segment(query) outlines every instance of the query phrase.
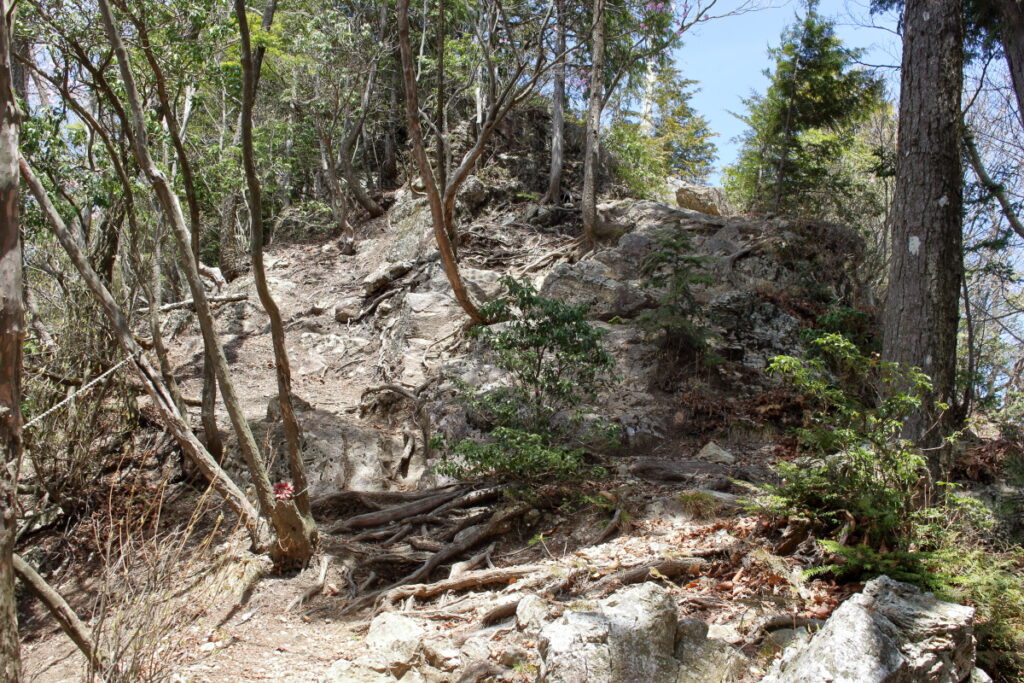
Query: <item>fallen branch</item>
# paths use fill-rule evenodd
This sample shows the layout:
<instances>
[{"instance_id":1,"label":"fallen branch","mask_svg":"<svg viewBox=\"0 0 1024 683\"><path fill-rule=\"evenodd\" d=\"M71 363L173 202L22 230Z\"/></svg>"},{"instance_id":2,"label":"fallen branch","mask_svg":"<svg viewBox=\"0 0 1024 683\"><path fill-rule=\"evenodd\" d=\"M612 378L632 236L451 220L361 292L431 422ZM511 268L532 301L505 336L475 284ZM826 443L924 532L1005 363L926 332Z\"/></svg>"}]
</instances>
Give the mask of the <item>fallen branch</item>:
<instances>
[{"instance_id":1,"label":"fallen branch","mask_svg":"<svg viewBox=\"0 0 1024 683\"><path fill-rule=\"evenodd\" d=\"M244 294L231 295L208 297L208 302L212 305L248 300L248 295ZM165 304L160 307L160 312L166 312L183 308L188 308L194 306L194 299L188 299L182 301ZM149 307L140 308L138 313L148 313Z\"/></svg>"},{"instance_id":2,"label":"fallen branch","mask_svg":"<svg viewBox=\"0 0 1024 683\"><path fill-rule=\"evenodd\" d=\"M621 586L642 582L650 578L671 578L682 575L695 575L704 567L704 561L700 558L692 557L659 560L607 576L591 586L590 590L600 595L606 595Z\"/></svg>"},{"instance_id":3,"label":"fallen branch","mask_svg":"<svg viewBox=\"0 0 1024 683\"><path fill-rule=\"evenodd\" d=\"M412 597L422 599L442 594L449 591L457 591L497 583L503 583L507 584L525 576L544 569L541 565L524 565L520 566L481 570L470 572L430 584L420 584L400 586L387 591L383 599L384 605L392 605L397 602Z\"/></svg>"}]
</instances>

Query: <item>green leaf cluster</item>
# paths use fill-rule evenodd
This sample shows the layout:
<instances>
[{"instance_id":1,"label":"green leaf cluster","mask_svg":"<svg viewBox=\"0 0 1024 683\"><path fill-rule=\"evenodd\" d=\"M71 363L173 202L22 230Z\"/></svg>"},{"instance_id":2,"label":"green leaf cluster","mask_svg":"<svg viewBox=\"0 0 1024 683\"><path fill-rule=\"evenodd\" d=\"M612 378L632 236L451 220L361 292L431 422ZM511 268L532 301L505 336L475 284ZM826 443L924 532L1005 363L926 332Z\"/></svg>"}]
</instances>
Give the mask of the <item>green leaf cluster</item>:
<instances>
[{"instance_id":1,"label":"green leaf cluster","mask_svg":"<svg viewBox=\"0 0 1024 683\"><path fill-rule=\"evenodd\" d=\"M485 392L463 386L461 400L490 429L483 440L466 439L452 445L441 439L436 444L447 452L439 472L460 477L494 476L516 480L528 480L554 476L563 477L584 471L585 444L597 439L610 444L617 439L618 429L604 419L585 412L585 406L596 399L598 391L613 381L614 357L600 346L604 332L585 320L586 309L543 296L528 283L506 276L501 281L509 292L480 308L485 318L501 322L473 329L471 335L481 340L494 355L496 365L507 373L508 384Z\"/></svg>"}]
</instances>

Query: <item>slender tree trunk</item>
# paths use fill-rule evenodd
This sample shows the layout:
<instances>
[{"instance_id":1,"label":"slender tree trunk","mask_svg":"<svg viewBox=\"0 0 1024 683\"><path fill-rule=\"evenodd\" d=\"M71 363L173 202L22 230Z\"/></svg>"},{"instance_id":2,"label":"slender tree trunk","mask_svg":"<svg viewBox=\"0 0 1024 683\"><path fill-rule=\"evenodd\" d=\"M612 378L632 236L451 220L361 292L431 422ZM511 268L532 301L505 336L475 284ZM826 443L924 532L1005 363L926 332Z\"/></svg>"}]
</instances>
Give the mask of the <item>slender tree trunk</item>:
<instances>
[{"instance_id":1,"label":"slender tree trunk","mask_svg":"<svg viewBox=\"0 0 1024 683\"><path fill-rule=\"evenodd\" d=\"M961 0L908 0L905 4L898 158L892 222L892 252L887 300L883 316L883 358L919 367L931 377L934 389L925 406L907 422L904 436L923 446L939 446L946 425L941 424L937 402L952 403L955 377L959 295L962 272L962 245L961 106L963 25ZM943 465L933 456L932 472L940 473Z\"/></svg>"},{"instance_id":2,"label":"slender tree trunk","mask_svg":"<svg viewBox=\"0 0 1024 683\"><path fill-rule=\"evenodd\" d=\"M548 190L542 200L543 204L559 204L561 197L561 182L564 165L564 144L565 77L566 47L564 5L565 0L556 0L555 49L557 60L553 69L552 122L551 164L549 174Z\"/></svg>"},{"instance_id":3,"label":"slender tree trunk","mask_svg":"<svg viewBox=\"0 0 1024 683\"><path fill-rule=\"evenodd\" d=\"M408 14L409 0L398 0L398 27L403 76L406 93L406 115L409 136L414 156L417 162L430 206L434 231L445 273L451 285L456 299L474 324L485 322L478 309L471 299L459 273L458 266L450 238L451 225L446 218L450 213L445 211L441 192L436 182L427 157L420 128L417 89L410 42Z\"/></svg>"},{"instance_id":4,"label":"slender tree trunk","mask_svg":"<svg viewBox=\"0 0 1024 683\"><path fill-rule=\"evenodd\" d=\"M583 185L581 203L581 209L585 238L590 245L595 244L598 219L596 205L596 188L599 157L600 130L602 110L602 89L604 74L605 29L604 0L593 0L592 51L593 51L589 85L589 101L586 131Z\"/></svg>"},{"instance_id":5,"label":"slender tree trunk","mask_svg":"<svg viewBox=\"0 0 1024 683\"><path fill-rule=\"evenodd\" d=\"M1000 12L1002 20L1000 39L1010 74L1018 105L1018 114L1020 122L1024 128L1024 4L1019 0L995 0Z\"/></svg>"},{"instance_id":6,"label":"slender tree trunk","mask_svg":"<svg viewBox=\"0 0 1024 683\"><path fill-rule=\"evenodd\" d=\"M252 114L256 93L256 75L244 0L235 0L235 11L240 31L243 80L242 115L241 119L243 160L247 185L249 190L250 246L255 284L260 300L270 319L272 342L275 359L278 394L286 443L289 467L294 489L294 499L300 524L290 524L287 528L292 537L279 539L293 548L294 558L304 566L312 555L317 536L316 526L311 515L306 474L301 456L301 434L292 403L290 370L284 326L279 309L271 294L266 278L263 256L263 232L261 190L256 168L252 139ZM292 503L279 500L275 514L291 516Z\"/></svg>"},{"instance_id":7,"label":"slender tree trunk","mask_svg":"<svg viewBox=\"0 0 1024 683\"><path fill-rule=\"evenodd\" d=\"M0 683L19 683L21 676L17 615L14 588L13 554L17 530L17 482L18 470L23 453L21 399L22 346L24 338L23 276L18 204L19 178L18 174L19 132L21 117L13 87L10 50L12 16L8 0L0 0Z\"/></svg>"},{"instance_id":8,"label":"slender tree trunk","mask_svg":"<svg viewBox=\"0 0 1024 683\"><path fill-rule=\"evenodd\" d=\"M338 173L334 155L334 151L327 134L321 131L319 137L321 156L321 162L325 180L330 197L332 213L336 223L346 239L350 244L354 242L354 232L348 220L348 213L347 200L343 189L338 179Z\"/></svg>"},{"instance_id":9,"label":"slender tree trunk","mask_svg":"<svg viewBox=\"0 0 1024 683\"><path fill-rule=\"evenodd\" d=\"M167 91L166 82L159 61L154 54L145 21L133 20L139 32L145 57L154 75L158 96L170 139L175 150L181 172L182 184L189 213L190 240L191 252L197 266L201 265L200 254L201 220L199 203L196 192L194 174L184 143L180 126ZM213 457L220 463L223 458L223 445L215 415L217 392L216 375L213 363L214 353L204 339L204 351L201 420L205 445Z\"/></svg>"},{"instance_id":10,"label":"slender tree trunk","mask_svg":"<svg viewBox=\"0 0 1024 683\"><path fill-rule=\"evenodd\" d=\"M271 557L278 566L305 565L312 553L311 544L302 541L306 536L303 520L291 500L275 499L263 459L236 394L224 353L216 334L213 318L191 248L191 238L178 198L163 173L156 165L150 153L145 117L125 46L116 27L108 0L97 0L105 31L116 56L130 110L134 139L134 151L140 167L147 177L171 226L180 254L180 264L192 294L197 316L204 339L210 340L218 380L227 410L252 482L262 515L272 523L277 537L270 547Z\"/></svg>"},{"instance_id":11,"label":"slender tree trunk","mask_svg":"<svg viewBox=\"0 0 1024 683\"><path fill-rule=\"evenodd\" d=\"M38 204L49 226L104 312L113 333L124 354L132 358L133 367L165 425L189 458L193 461L215 489L239 516L240 522L249 532L256 549L266 547L266 528L257 511L195 436L178 411L173 397L156 370L152 367L135 340L127 319L106 287L92 268L81 249L77 240L73 237L47 195L46 191L27 163L23 159L19 162L21 175Z\"/></svg>"},{"instance_id":12,"label":"slender tree trunk","mask_svg":"<svg viewBox=\"0 0 1024 683\"><path fill-rule=\"evenodd\" d=\"M341 172L356 200L372 217L378 217L384 214L384 209L372 199L357 176L352 166L352 156L355 143L362 131L374 86L377 69L377 61L373 60L360 99L359 109L354 121L350 122L350 127L342 141L339 158Z\"/></svg>"},{"instance_id":13,"label":"slender tree trunk","mask_svg":"<svg viewBox=\"0 0 1024 683\"><path fill-rule=\"evenodd\" d=\"M58 623L61 629L81 651L89 663L90 671L95 673L103 670L104 658L96 648L89 630L62 596L41 577L36 570L18 555L13 554L13 567L25 587L43 604Z\"/></svg>"}]
</instances>

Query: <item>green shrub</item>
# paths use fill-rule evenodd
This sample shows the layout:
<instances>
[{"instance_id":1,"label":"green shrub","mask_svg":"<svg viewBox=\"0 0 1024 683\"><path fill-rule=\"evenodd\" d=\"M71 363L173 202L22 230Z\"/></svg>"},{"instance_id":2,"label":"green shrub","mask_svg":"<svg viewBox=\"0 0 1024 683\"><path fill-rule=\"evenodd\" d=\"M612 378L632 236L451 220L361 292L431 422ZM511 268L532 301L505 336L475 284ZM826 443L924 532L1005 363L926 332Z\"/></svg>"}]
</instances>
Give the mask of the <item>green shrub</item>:
<instances>
[{"instance_id":1,"label":"green shrub","mask_svg":"<svg viewBox=\"0 0 1024 683\"><path fill-rule=\"evenodd\" d=\"M712 280L703 270L705 258L694 254L688 233L682 230L666 229L657 234L657 248L643 261L642 272L646 277L645 286L659 291L657 307L644 312L637 320L649 333L664 333L663 347L678 358L689 352L700 354L708 349L708 329L694 321L699 309L693 293L693 286L702 283L708 283Z\"/></svg>"},{"instance_id":2,"label":"green shrub","mask_svg":"<svg viewBox=\"0 0 1024 683\"><path fill-rule=\"evenodd\" d=\"M464 440L454 444L438 441L446 457L438 471L457 477L497 476L521 480L574 475L584 472L584 445L596 440L612 446L617 441L619 428L603 418L585 412L585 406L596 399L599 390L613 382L614 357L600 346L604 332L585 320L586 309L540 295L531 285L507 276L501 279L509 294L489 302L480 309L485 318L502 322L471 331L494 353L497 366L509 373L507 385L485 392L463 386L461 399L490 430L483 440Z\"/></svg>"},{"instance_id":3,"label":"green shrub","mask_svg":"<svg viewBox=\"0 0 1024 683\"><path fill-rule=\"evenodd\" d=\"M506 427L497 427L489 435L491 440L484 442L468 439L460 441L450 449L450 455L437 469L442 474L462 479L475 478L495 478L528 481L534 481L547 478L563 479L585 473L595 473L586 466L585 455L582 449L570 449L550 445L542 435ZM434 443L444 446L444 441Z\"/></svg>"},{"instance_id":4,"label":"green shrub","mask_svg":"<svg viewBox=\"0 0 1024 683\"><path fill-rule=\"evenodd\" d=\"M803 359L787 356L776 357L768 368L805 396L814 409L796 434L803 457L799 462L781 463L776 467L783 483L770 487L766 502L770 510L784 514L798 513L817 520L829 535L848 527L851 537L872 548L883 548L898 552L908 550L920 482L926 473L925 459L900 437L903 422L920 404L923 396L930 390L930 382L923 373L861 354L857 347L840 335L824 334L813 341L815 356Z\"/></svg>"}]
</instances>

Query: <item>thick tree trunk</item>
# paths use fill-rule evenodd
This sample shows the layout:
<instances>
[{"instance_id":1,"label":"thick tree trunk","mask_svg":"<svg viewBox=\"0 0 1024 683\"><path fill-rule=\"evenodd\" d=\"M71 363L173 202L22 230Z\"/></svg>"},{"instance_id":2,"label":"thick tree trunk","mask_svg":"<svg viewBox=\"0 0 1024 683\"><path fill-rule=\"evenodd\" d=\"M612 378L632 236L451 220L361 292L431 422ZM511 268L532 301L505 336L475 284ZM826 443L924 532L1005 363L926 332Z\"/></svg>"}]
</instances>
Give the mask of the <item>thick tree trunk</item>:
<instances>
[{"instance_id":1,"label":"thick tree trunk","mask_svg":"<svg viewBox=\"0 0 1024 683\"><path fill-rule=\"evenodd\" d=\"M243 80L242 114L241 118L243 161L247 185L249 190L250 246L254 278L259 298L270 319L272 343L275 360L278 395L286 441L287 455L294 492L294 501L298 514L288 510L293 505L289 499L278 500L275 514L298 518L299 524L290 524L285 528L291 536L279 540L292 548L290 558L304 566L312 556L317 537L317 531L311 515L306 474L301 456L301 434L292 403L290 366L287 352L285 332L281 315L267 283L263 255L263 232L261 189L256 169L252 138L252 113L256 92L256 75L244 0L235 0L235 11L240 30Z\"/></svg>"},{"instance_id":2,"label":"thick tree trunk","mask_svg":"<svg viewBox=\"0 0 1024 683\"><path fill-rule=\"evenodd\" d=\"M604 74L605 23L604 9L605 5L604 0L593 0L592 49L592 61L589 85L589 101L586 128L583 187L581 202L581 209L585 238L590 245L595 244L598 219L596 205L596 188L599 159L599 142L602 108L602 89Z\"/></svg>"},{"instance_id":3,"label":"thick tree trunk","mask_svg":"<svg viewBox=\"0 0 1024 683\"><path fill-rule=\"evenodd\" d=\"M15 554L13 558L14 569L21 581L28 589L47 609L57 622L63 632L72 640L89 662L90 670L95 673L102 671L104 659L96 648L88 628L80 619L64 598L43 579L33 567L23 560L19 555Z\"/></svg>"},{"instance_id":4,"label":"thick tree trunk","mask_svg":"<svg viewBox=\"0 0 1024 683\"><path fill-rule=\"evenodd\" d=\"M0 0L0 683L19 683L21 674L14 582L13 554L17 530L17 480L18 468L23 454L21 396L22 347L24 336L24 317L22 259L18 205L18 162L19 130L21 115L13 89L10 52L9 0Z\"/></svg>"},{"instance_id":5,"label":"thick tree trunk","mask_svg":"<svg viewBox=\"0 0 1024 683\"><path fill-rule=\"evenodd\" d=\"M280 566L306 563L313 552L309 543L300 542L306 535L302 518L291 501L275 499L263 458L237 397L224 353L216 334L213 318L191 248L191 237L177 196L161 170L156 166L149 149L146 119L130 65L127 51L115 24L108 0L99 0L98 4L104 29L116 55L125 93L129 106L134 135L133 148L140 167L145 174L171 226L180 254L180 264L191 292L201 330L213 353L216 372L225 404L255 491L261 514L273 524L277 537L270 547L271 558Z\"/></svg>"},{"instance_id":6,"label":"thick tree trunk","mask_svg":"<svg viewBox=\"0 0 1024 683\"><path fill-rule=\"evenodd\" d=\"M1002 21L1000 39L1010 74L1018 105L1018 115L1023 128L1024 126L1024 4L1019 0L995 0L1000 12Z\"/></svg>"},{"instance_id":7,"label":"thick tree trunk","mask_svg":"<svg viewBox=\"0 0 1024 683\"><path fill-rule=\"evenodd\" d=\"M884 335L883 358L919 367L931 377L934 389L925 406L906 423L905 437L925 447L941 444L944 427L936 403L952 401L955 379L959 292L962 273L962 190L960 141L963 25L961 0L908 0L905 5L897 171L892 218L892 244L888 294L883 319ZM933 457L933 472L939 472L941 464Z\"/></svg>"},{"instance_id":8,"label":"thick tree trunk","mask_svg":"<svg viewBox=\"0 0 1024 683\"><path fill-rule=\"evenodd\" d=\"M541 202L545 204L559 204L561 197L561 182L564 164L565 60L566 42L564 20L564 0L556 0L555 51L557 58L553 71L551 164L549 174L548 190Z\"/></svg>"}]
</instances>

